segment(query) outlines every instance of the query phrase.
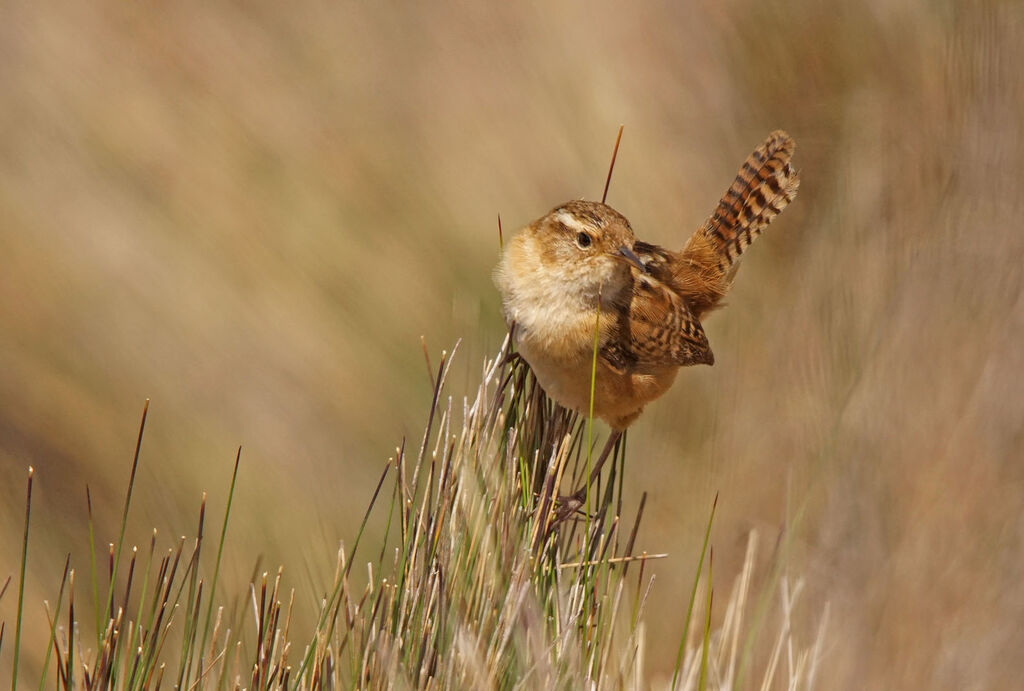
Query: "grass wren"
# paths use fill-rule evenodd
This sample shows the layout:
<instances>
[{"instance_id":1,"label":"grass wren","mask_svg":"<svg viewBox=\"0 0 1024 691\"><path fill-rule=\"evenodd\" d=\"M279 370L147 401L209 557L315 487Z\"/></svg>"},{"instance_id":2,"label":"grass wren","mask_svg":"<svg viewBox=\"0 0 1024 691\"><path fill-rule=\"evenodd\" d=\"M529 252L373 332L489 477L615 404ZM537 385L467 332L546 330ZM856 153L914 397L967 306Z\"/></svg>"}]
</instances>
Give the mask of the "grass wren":
<instances>
[{"instance_id":1,"label":"grass wren","mask_svg":"<svg viewBox=\"0 0 1024 691\"><path fill-rule=\"evenodd\" d=\"M796 144L782 130L773 132L743 163L736 177L711 216L678 252L636 240L628 219L604 203L577 200L562 204L524 229L507 244L495 273L507 321L514 326L514 342L547 395L563 406L587 414L590 407L593 358L596 342L597 366L594 382L593 413L621 432L639 416L645 405L668 391L681 365L712 364L715 360L700 320L719 304L733 280L741 253L796 196L800 178L789 162Z\"/></svg>"}]
</instances>

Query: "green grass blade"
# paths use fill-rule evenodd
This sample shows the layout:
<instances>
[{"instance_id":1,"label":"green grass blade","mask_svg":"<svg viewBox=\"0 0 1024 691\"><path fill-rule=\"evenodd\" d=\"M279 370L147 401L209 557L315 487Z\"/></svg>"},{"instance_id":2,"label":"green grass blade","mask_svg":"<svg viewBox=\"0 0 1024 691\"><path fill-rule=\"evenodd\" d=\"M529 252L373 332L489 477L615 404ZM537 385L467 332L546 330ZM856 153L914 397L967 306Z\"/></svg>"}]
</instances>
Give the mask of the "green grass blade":
<instances>
[{"instance_id":1,"label":"green grass blade","mask_svg":"<svg viewBox=\"0 0 1024 691\"><path fill-rule=\"evenodd\" d=\"M711 510L705 532L703 544L694 579L678 650L674 665L674 669L672 683L670 688L675 689L677 686L678 676L682 663L687 636L689 629L698 586L703 568L704 559L708 549L710 533L717 505L718 497L716 493Z\"/></svg>"},{"instance_id":2,"label":"green grass blade","mask_svg":"<svg viewBox=\"0 0 1024 691\"><path fill-rule=\"evenodd\" d=\"M226 533L236 485L242 447L238 446L225 511L218 543L218 546L211 583L208 593L207 611L204 620L201 642L199 647L200 657L200 673L202 673L202 661L209 633L216 590Z\"/></svg>"},{"instance_id":3,"label":"green grass blade","mask_svg":"<svg viewBox=\"0 0 1024 691\"><path fill-rule=\"evenodd\" d=\"M713 602L713 548L709 550L708 569L708 579L707 596L705 618L702 642L701 663L698 684L699 691L705 691L707 687L707 671L710 642L711 617Z\"/></svg>"},{"instance_id":4,"label":"green grass blade","mask_svg":"<svg viewBox=\"0 0 1024 691\"><path fill-rule=\"evenodd\" d=\"M11 685L12 691L17 691L17 684L22 620L28 544L31 507L32 488L34 471L33 467L29 465L28 474L25 519L22 547L18 600L17 609Z\"/></svg>"},{"instance_id":5,"label":"green grass blade","mask_svg":"<svg viewBox=\"0 0 1024 691\"><path fill-rule=\"evenodd\" d=\"M63 600L63 596L67 581L70 563L70 552L66 556L63 574L50 628L50 633L40 677L39 687L40 691L44 688L46 676L51 655L55 642L57 623ZM69 645L73 645L73 630L69 634Z\"/></svg>"},{"instance_id":6,"label":"green grass blade","mask_svg":"<svg viewBox=\"0 0 1024 691\"><path fill-rule=\"evenodd\" d=\"M136 476L150 399L146 398L139 429L128 486L126 493L118 539L113 561L108 592L103 611L109 612L112 606L117 573L127 524L127 519Z\"/></svg>"},{"instance_id":7,"label":"green grass blade","mask_svg":"<svg viewBox=\"0 0 1024 691\"><path fill-rule=\"evenodd\" d=\"M91 501L91 493L88 484L86 484L87 513L90 567L90 576L92 588L93 604L95 610L97 645L98 650L101 644L102 630L102 615L104 608L100 606L98 583L98 575L96 563L95 540L95 535L94 522Z\"/></svg>"},{"instance_id":8,"label":"green grass blade","mask_svg":"<svg viewBox=\"0 0 1024 691\"><path fill-rule=\"evenodd\" d=\"M601 302L599 296L595 323L592 362L587 423L587 449L585 483L585 505L586 519L584 536L585 540L584 554L589 555L589 547L591 508L591 500L590 483L592 466L594 411L598 354L600 343L600 330Z\"/></svg>"}]
</instances>

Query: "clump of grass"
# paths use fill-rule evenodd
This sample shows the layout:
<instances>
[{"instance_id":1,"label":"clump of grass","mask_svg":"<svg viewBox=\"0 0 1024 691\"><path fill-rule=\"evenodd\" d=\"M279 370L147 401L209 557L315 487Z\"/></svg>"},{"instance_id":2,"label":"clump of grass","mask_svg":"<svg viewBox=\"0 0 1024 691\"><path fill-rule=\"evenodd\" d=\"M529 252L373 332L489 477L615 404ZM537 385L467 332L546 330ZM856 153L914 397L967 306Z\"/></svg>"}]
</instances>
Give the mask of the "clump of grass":
<instances>
[{"instance_id":1,"label":"clump of grass","mask_svg":"<svg viewBox=\"0 0 1024 691\"><path fill-rule=\"evenodd\" d=\"M219 688L633 688L644 686L644 605L653 583L645 562L665 555L636 551L646 495L628 521L623 518L622 477L626 443L617 444L606 477L597 479L583 516L566 518L558 488L576 487L587 478L592 450L586 420L551 403L506 342L494 360L486 363L475 396L458 401L443 394L451 358L444 356L433 378L434 394L423 436L414 450L403 444L385 466L352 547L338 549L332 587L322 598L312 631L297 631L292 623L297 593L285 587L284 573L254 575L248 595L250 612L230 613L213 601L241 453L236 460L209 586L200 574L205 525L205 497L200 507L195 537L159 553L155 533L147 550L132 549L123 566L121 553L145 423L144 412L116 544L111 544L105 565L105 598L94 557L90 561L91 590L97 614L95 639L85 637L75 615L75 572L68 559L54 609L46 608L51 630L44 667L63 689ZM712 630L711 554L701 551L671 688L724 688L743 683L752 632L743 626L757 539L752 534L745 567L727 603L722 626ZM802 649L795 643L789 616L801 588L781 581L783 621L763 676L762 689L773 685L785 652L789 688L810 688L819 658L824 622L813 647ZM384 543L366 546L363 539L371 520L384 524ZM351 572L365 569L365 584ZM708 551L711 516L703 545Z\"/></svg>"}]
</instances>

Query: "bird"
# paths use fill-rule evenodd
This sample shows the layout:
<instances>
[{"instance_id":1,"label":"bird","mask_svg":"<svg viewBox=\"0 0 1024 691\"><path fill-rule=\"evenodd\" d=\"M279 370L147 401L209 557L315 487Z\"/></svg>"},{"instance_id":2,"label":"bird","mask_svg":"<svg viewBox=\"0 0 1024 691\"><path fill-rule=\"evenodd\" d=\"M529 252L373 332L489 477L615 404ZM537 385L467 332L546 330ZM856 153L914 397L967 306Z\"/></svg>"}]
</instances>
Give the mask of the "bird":
<instances>
[{"instance_id":1,"label":"bird","mask_svg":"<svg viewBox=\"0 0 1024 691\"><path fill-rule=\"evenodd\" d=\"M715 209L678 252L636 239L628 218L603 202L575 200L561 204L520 231L505 246L494 277L517 352L527 362L544 392L563 407L606 420L617 439L642 413L646 405L670 389L681 366L714 364L715 359L701 320L721 304L734 279L741 255L771 222L796 196L801 178L791 163L796 144L786 132L776 129L746 159Z\"/></svg>"}]
</instances>

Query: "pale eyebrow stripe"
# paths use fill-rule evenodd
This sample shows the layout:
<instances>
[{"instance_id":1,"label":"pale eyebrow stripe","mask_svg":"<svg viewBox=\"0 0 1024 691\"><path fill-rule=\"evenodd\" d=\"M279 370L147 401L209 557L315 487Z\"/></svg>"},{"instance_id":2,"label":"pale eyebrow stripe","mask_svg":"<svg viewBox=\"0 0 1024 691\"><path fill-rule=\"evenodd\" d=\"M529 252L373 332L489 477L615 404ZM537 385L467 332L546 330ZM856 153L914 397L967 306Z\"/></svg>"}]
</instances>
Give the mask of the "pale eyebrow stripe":
<instances>
[{"instance_id":1,"label":"pale eyebrow stripe","mask_svg":"<svg viewBox=\"0 0 1024 691\"><path fill-rule=\"evenodd\" d=\"M565 211L560 211L556 213L555 220L570 228L577 231L583 231L587 229L587 227L571 214Z\"/></svg>"}]
</instances>

